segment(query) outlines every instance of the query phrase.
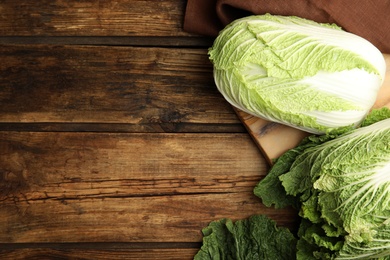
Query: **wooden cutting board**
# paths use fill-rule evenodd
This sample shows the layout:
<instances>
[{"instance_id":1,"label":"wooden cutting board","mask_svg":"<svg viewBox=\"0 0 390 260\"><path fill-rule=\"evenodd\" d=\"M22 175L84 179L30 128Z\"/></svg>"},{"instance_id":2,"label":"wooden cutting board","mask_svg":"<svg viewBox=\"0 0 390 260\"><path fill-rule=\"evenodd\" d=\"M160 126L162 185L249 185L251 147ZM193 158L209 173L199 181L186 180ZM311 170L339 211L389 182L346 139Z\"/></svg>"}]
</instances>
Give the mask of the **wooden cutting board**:
<instances>
[{"instance_id":1,"label":"wooden cutting board","mask_svg":"<svg viewBox=\"0 0 390 260\"><path fill-rule=\"evenodd\" d=\"M277 158L286 151L298 145L302 139L310 134L306 132L287 126L262 119L248 114L236 108L235 109L236 113L263 154L271 166L272 164L272 160ZM374 108L378 108L386 106L390 108L390 54L384 54L387 67L385 79L378 95L377 101L374 105Z\"/></svg>"}]
</instances>

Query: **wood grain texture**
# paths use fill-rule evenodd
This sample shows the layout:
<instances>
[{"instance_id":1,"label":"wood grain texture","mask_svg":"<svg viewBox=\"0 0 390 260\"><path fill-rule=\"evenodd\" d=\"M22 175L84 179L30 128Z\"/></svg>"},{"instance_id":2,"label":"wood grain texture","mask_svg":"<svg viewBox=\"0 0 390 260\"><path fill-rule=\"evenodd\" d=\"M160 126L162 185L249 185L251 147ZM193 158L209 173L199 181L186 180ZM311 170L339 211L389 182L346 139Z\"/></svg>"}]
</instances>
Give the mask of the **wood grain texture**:
<instances>
[{"instance_id":1,"label":"wood grain texture","mask_svg":"<svg viewBox=\"0 0 390 260\"><path fill-rule=\"evenodd\" d=\"M98 1L92 0L72 1L58 0L50 1L46 0L37 2L23 1L4 0L0 2L0 35L5 36L187 36L191 35L182 31L182 22L184 18L185 1L170 0L166 1L152 0L145 1L141 0L123 0L119 1L103 0Z\"/></svg>"},{"instance_id":2,"label":"wood grain texture","mask_svg":"<svg viewBox=\"0 0 390 260\"><path fill-rule=\"evenodd\" d=\"M197 252L198 248L179 248L157 249L153 248L135 249L120 249L114 248L110 250L94 249L70 249L32 248L23 248L25 249L13 250L0 250L1 259L10 259L14 260L31 259L43 260L48 259L92 259L96 260L117 259L134 259L157 260L165 259L180 260L191 260ZM100 245L96 245L97 248Z\"/></svg>"},{"instance_id":3,"label":"wood grain texture","mask_svg":"<svg viewBox=\"0 0 390 260\"><path fill-rule=\"evenodd\" d=\"M251 115L236 108L235 110L238 116L267 160L270 165L272 165L273 161L283 154L284 152L297 146L302 140L304 138L310 135L309 133L284 125L268 121ZM378 93L378 96L373 108L390 107L390 54L384 54L384 56L387 67L385 78L381 88Z\"/></svg>"},{"instance_id":4,"label":"wood grain texture","mask_svg":"<svg viewBox=\"0 0 390 260\"><path fill-rule=\"evenodd\" d=\"M211 66L204 49L117 47L26 45L17 46L7 45L0 47L0 56L2 60L0 67L0 123L34 123L38 122L67 123L103 123L126 124L135 131L186 131L196 131L195 126L203 125L205 130L209 127L221 127L224 123L228 129L233 126L236 130L242 126L231 108L217 91L214 85Z\"/></svg>"},{"instance_id":5,"label":"wood grain texture","mask_svg":"<svg viewBox=\"0 0 390 260\"><path fill-rule=\"evenodd\" d=\"M123 46L160 47L179 47L202 48L206 49L212 45L214 39L210 37L187 37L181 36L177 37L173 36L113 36L109 37L103 36L0 36L0 45L25 45L30 44L37 45L35 44L54 45L81 45L104 46Z\"/></svg>"},{"instance_id":6,"label":"wood grain texture","mask_svg":"<svg viewBox=\"0 0 390 260\"><path fill-rule=\"evenodd\" d=\"M0 218L0 243L87 242L201 242L200 230L213 220L228 217L237 219L247 217L253 214L266 214L279 221L279 225L294 226L294 212L288 209L280 211L264 207L252 192L253 187L264 175L268 166L250 138L244 134L133 134L29 133L3 132L0 136L1 157Z\"/></svg>"},{"instance_id":7,"label":"wood grain texture","mask_svg":"<svg viewBox=\"0 0 390 260\"><path fill-rule=\"evenodd\" d=\"M64 243L73 242L157 242L201 242L201 235L200 230L206 226L211 221L227 217L237 220L248 217L254 214L266 214L280 223L278 225L291 227L297 223L292 212L287 210L277 211L263 206L256 198L248 199L250 191L246 193L226 194L203 194L148 197L116 198L110 198L110 194L106 194L105 198L95 199L79 199L70 201L66 199L52 199L28 201L2 206L1 215L5 222L0 225L7 230L2 230L1 241L16 243L25 242L41 243L52 242Z\"/></svg>"},{"instance_id":8,"label":"wood grain texture","mask_svg":"<svg viewBox=\"0 0 390 260\"><path fill-rule=\"evenodd\" d=\"M207 51L212 39L183 33L182 26L186 1L171 0L163 1L125 0L121 1L95 0L69 1L17 1L5 0L0 3L0 259L191 259L200 248L202 239L201 229L211 221L223 218L241 219L254 214L265 214L278 221L278 225L297 228L297 216L292 209L277 210L265 207L253 194L253 187L267 173L268 165L229 104L224 100L215 87Z\"/></svg>"}]
</instances>

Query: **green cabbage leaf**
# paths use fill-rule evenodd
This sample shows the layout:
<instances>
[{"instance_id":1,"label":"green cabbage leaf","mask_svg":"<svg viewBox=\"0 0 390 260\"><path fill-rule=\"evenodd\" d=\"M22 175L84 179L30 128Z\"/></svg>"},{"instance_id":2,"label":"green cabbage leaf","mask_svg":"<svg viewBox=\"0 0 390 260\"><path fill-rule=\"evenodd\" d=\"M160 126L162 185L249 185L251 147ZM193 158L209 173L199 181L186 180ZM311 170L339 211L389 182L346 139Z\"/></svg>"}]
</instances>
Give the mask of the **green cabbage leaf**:
<instances>
[{"instance_id":1,"label":"green cabbage leaf","mask_svg":"<svg viewBox=\"0 0 390 260\"><path fill-rule=\"evenodd\" d=\"M230 219L223 219L211 222L207 227L202 230L203 234L203 245L194 258L194 260L248 260L252 259L273 260L289 260L294 259L296 252L296 245L297 241L293 234L286 228L282 227L277 227L274 221L264 215L254 215L252 217L234 222Z\"/></svg>"},{"instance_id":2,"label":"green cabbage leaf","mask_svg":"<svg viewBox=\"0 0 390 260\"><path fill-rule=\"evenodd\" d=\"M254 192L268 206L284 207L291 204L297 208L302 219L298 235L299 239L297 243L297 259L390 259L390 109L385 109L375 110L362 122L362 127L337 135L311 136L307 138L297 147L287 152L278 159L268 175L255 187Z\"/></svg>"},{"instance_id":3,"label":"green cabbage leaf","mask_svg":"<svg viewBox=\"0 0 390 260\"><path fill-rule=\"evenodd\" d=\"M214 79L218 89L227 101L236 107L252 115L291 126L313 133L320 134L327 133L341 127L354 127L358 126L374 104L385 74L386 66L383 56L370 42L356 35L344 31L336 25L322 24L296 17L267 15L251 16L236 20L222 30L209 51L209 57L214 66Z\"/></svg>"}]
</instances>

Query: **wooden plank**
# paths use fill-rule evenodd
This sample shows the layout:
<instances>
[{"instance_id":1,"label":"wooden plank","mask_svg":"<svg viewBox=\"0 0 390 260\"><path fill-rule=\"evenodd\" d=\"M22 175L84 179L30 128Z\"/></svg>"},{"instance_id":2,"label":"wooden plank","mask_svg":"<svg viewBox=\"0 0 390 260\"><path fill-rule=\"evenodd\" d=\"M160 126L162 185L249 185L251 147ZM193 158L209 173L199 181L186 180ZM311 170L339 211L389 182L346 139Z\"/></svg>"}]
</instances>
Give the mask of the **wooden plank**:
<instances>
[{"instance_id":1,"label":"wooden plank","mask_svg":"<svg viewBox=\"0 0 390 260\"><path fill-rule=\"evenodd\" d=\"M213 220L225 217L236 219L244 218L254 214L267 214L285 226L294 226L294 213L290 210L276 210L264 207L252 191L254 186L266 173L268 166L249 136L245 134L137 134L0 132L0 171L1 175L0 190L0 243L77 242L201 242L200 230Z\"/></svg>"},{"instance_id":2,"label":"wooden plank","mask_svg":"<svg viewBox=\"0 0 390 260\"><path fill-rule=\"evenodd\" d=\"M108 36L0 36L0 44L18 45L23 44L70 45L93 45L116 46L126 46L159 47L185 47L208 48L213 44L214 38L210 37L198 37L194 36L190 37L180 36Z\"/></svg>"},{"instance_id":3,"label":"wooden plank","mask_svg":"<svg viewBox=\"0 0 390 260\"><path fill-rule=\"evenodd\" d=\"M199 248L179 248L157 249L150 248L148 249L123 249L99 250L98 248L94 249L59 249L59 250L47 248L29 248L13 250L0 250L0 257L4 260L10 259L11 260L34 259L85 259L101 260L112 259L129 259L158 260L164 259L181 260L191 260L200 248L200 245Z\"/></svg>"},{"instance_id":4,"label":"wooden plank","mask_svg":"<svg viewBox=\"0 0 390 260\"><path fill-rule=\"evenodd\" d=\"M0 241L8 243L35 243L56 242L60 243L77 242L179 242L201 242L201 229L211 221L227 217L238 219L246 218L254 214L265 214L278 221L279 225L292 227L296 220L292 212L287 210L277 211L271 208L266 208L255 198L251 197L250 192L244 193L239 192L224 194L202 194L147 197L84 199L71 200L61 199L57 200L53 199L21 201L11 204L5 203L1 206L0 213L2 217L1 224L1 234Z\"/></svg>"},{"instance_id":5,"label":"wooden plank","mask_svg":"<svg viewBox=\"0 0 390 260\"><path fill-rule=\"evenodd\" d=\"M113 47L26 45L15 46L11 45L0 46L0 69L0 122L11 123L36 123L40 122L63 123L115 123L132 125L136 131L162 131L171 124L180 124L181 129L187 128L184 124L192 125L201 124L211 127L224 124L242 125L234 112L215 88L212 73L212 68L205 49L120 47ZM162 124L161 129L155 128Z\"/></svg>"},{"instance_id":6,"label":"wooden plank","mask_svg":"<svg viewBox=\"0 0 390 260\"><path fill-rule=\"evenodd\" d=\"M39 132L106 132L121 133L152 132L183 133L246 133L247 131L241 123L204 123L206 122L194 123L179 122L171 123L167 122L155 123L150 123L146 122L142 124L112 123L53 123L0 123L0 131L16 131Z\"/></svg>"},{"instance_id":7,"label":"wooden plank","mask_svg":"<svg viewBox=\"0 0 390 260\"><path fill-rule=\"evenodd\" d=\"M274 159L276 159L288 150L297 146L302 140L304 138L310 135L310 134L304 131L281 124L262 119L249 114L238 109L235 109L238 116L245 126L255 142L271 166ZM390 54L383 54L387 67L384 81L378 93L377 99L372 108L390 107Z\"/></svg>"},{"instance_id":8,"label":"wooden plank","mask_svg":"<svg viewBox=\"0 0 390 260\"><path fill-rule=\"evenodd\" d=\"M21 0L22 1L4 0L0 2L0 35L5 36L189 36L182 29L182 22L184 18L184 13L186 1L170 0L166 1L150 0L146 1L122 0L109 1L105 0L96 1L92 0L72 1L59 0L34 2Z\"/></svg>"},{"instance_id":9,"label":"wooden plank","mask_svg":"<svg viewBox=\"0 0 390 260\"><path fill-rule=\"evenodd\" d=\"M92 198L103 197L107 194L118 196L152 196L162 194L226 192L225 188L245 189L252 186L267 170L267 166L254 145L246 134L134 134L86 133L58 133L0 132L1 152L0 164L3 172L7 173L6 178L9 182L0 183L1 190L15 192L15 188L29 188L22 193L32 199L42 199L53 197L77 198L79 196L86 196ZM98 186L97 190L91 187L91 182ZM37 192L41 187L43 191ZM72 191L67 190L71 187Z\"/></svg>"}]
</instances>

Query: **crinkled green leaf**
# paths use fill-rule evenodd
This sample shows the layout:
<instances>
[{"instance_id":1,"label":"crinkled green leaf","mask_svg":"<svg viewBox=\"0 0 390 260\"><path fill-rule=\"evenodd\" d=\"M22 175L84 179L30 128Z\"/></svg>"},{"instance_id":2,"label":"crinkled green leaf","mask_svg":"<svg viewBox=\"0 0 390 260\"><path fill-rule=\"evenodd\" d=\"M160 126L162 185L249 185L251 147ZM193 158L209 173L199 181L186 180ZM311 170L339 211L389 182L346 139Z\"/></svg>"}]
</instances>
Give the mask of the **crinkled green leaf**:
<instances>
[{"instance_id":1,"label":"crinkled green leaf","mask_svg":"<svg viewBox=\"0 0 390 260\"><path fill-rule=\"evenodd\" d=\"M277 208L282 208L288 206L298 207L300 199L289 194L286 193L286 189L282 186L282 182L280 181L279 177L289 171L291 166L295 161L297 157L301 154L307 149L327 141L336 137L336 135L332 134L320 136L313 135L306 138L296 147L286 152L277 159L275 161L273 166L270 170L268 174L255 186L254 191L255 195L262 199L263 204L269 207L273 205ZM300 185L301 181L297 181L294 185ZM299 178L295 179L299 180Z\"/></svg>"},{"instance_id":2,"label":"crinkled green leaf","mask_svg":"<svg viewBox=\"0 0 390 260\"><path fill-rule=\"evenodd\" d=\"M326 142L306 149L298 156L291 166L289 171L279 177L288 194L299 197L302 203L300 214L313 223L321 223L326 224L328 228L323 230L327 238L345 233L339 240L343 242L343 248L334 252L334 255L342 255L344 259L365 258L390 251L390 119L385 119L342 135ZM328 247L328 241L321 236L315 237L319 234L314 231L311 236L312 240L308 242L321 248Z\"/></svg>"},{"instance_id":3,"label":"crinkled green leaf","mask_svg":"<svg viewBox=\"0 0 390 260\"><path fill-rule=\"evenodd\" d=\"M335 25L322 24L296 17L279 16L267 14L265 15L251 16L236 20L220 32L209 52L210 59L214 66L214 79L219 90L228 102L246 112L273 121L299 128L309 132L320 133L328 132L341 127L354 127L360 123L374 103L385 73L385 61L378 49L361 37L345 32Z\"/></svg>"},{"instance_id":4,"label":"crinkled green leaf","mask_svg":"<svg viewBox=\"0 0 390 260\"><path fill-rule=\"evenodd\" d=\"M300 145L279 158L271 169L270 176L265 177L255 188L255 194L267 202L266 205L279 205L277 199L284 200L287 196L292 201L299 204L299 214L302 218L297 246L297 259L369 259L373 257L380 259L390 259L390 126L390 110L386 108L374 110L367 116L361 128L322 136L311 136L302 141ZM278 187L277 196L273 195L273 186ZM273 179L271 183L267 178ZM284 155L287 159L283 160Z\"/></svg>"},{"instance_id":5,"label":"crinkled green leaf","mask_svg":"<svg viewBox=\"0 0 390 260\"><path fill-rule=\"evenodd\" d=\"M203 231L203 244L201 248L194 258L194 260L247 260L251 259L274 260L290 260L295 258L296 246L296 239L287 228L277 227L274 221L263 215L256 215L246 219L237 221L234 223L229 219L224 219L212 222Z\"/></svg>"},{"instance_id":6,"label":"crinkled green leaf","mask_svg":"<svg viewBox=\"0 0 390 260\"><path fill-rule=\"evenodd\" d=\"M363 121L361 125L362 126L367 126L377 122L385 119L390 118L390 109L387 107L382 107L384 108L373 109L370 113Z\"/></svg>"}]
</instances>

